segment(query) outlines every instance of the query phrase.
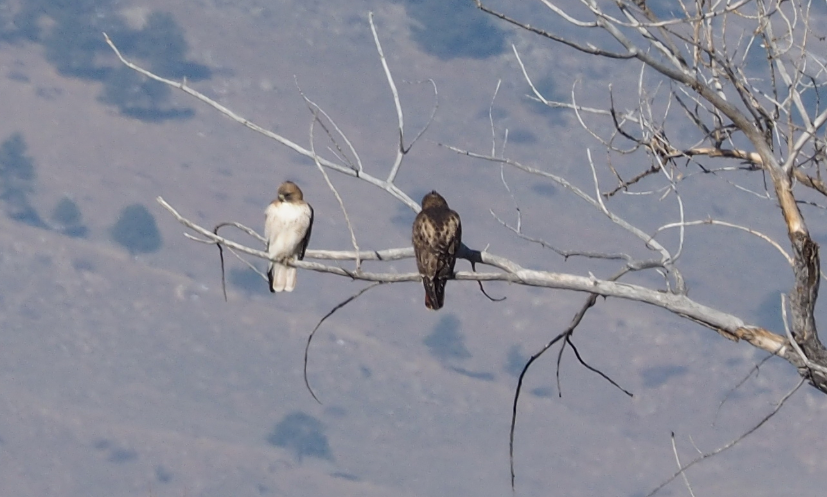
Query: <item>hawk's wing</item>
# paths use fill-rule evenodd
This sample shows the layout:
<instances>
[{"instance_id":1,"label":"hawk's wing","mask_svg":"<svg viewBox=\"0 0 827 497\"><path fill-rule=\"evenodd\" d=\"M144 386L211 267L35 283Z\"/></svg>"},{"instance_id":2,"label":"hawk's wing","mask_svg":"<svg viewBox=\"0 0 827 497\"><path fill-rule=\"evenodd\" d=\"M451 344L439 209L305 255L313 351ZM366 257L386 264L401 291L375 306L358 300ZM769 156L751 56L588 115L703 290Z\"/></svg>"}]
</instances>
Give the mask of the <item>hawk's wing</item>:
<instances>
[{"instance_id":1,"label":"hawk's wing","mask_svg":"<svg viewBox=\"0 0 827 497\"><path fill-rule=\"evenodd\" d=\"M300 249L298 253L298 259L303 260L309 241L311 235L314 218L314 210L310 204L305 204L309 210L309 218L305 234L301 242Z\"/></svg>"},{"instance_id":2,"label":"hawk's wing","mask_svg":"<svg viewBox=\"0 0 827 497\"><path fill-rule=\"evenodd\" d=\"M453 276L457 253L461 242L461 223L458 214L452 210L448 210L442 222L438 223L435 251L438 255L436 276L442 279L448 279Z\"/></svg>"}]
</instances>

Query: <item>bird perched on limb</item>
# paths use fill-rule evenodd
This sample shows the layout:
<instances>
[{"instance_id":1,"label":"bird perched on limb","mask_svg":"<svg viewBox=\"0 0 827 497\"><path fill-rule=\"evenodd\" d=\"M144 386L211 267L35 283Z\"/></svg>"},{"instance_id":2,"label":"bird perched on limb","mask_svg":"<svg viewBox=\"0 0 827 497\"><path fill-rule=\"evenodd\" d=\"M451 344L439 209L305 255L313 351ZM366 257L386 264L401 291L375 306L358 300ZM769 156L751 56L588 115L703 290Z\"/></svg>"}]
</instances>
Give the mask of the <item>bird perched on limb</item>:
<instances>
[{"instance_id":1,"label":"bird perched on limb","mask_svg":"<svg viewBox=\"0 0 827 497\"><path fill-rule=\"evenodd\" d=\"M453 277L456 257L461 245L461 223L459 215L449 208L444 198L435 191L430 191L422 200L422 209L415 219L412 231L412 240L419 272L422 278L425 291L425 306L429 309L438 310L444 305L444 291L447 280Z\"/></svg>"},{"instance_id":2,"label":"bird perched on limb","mask_svg":"<svg viewBox=\"0 0 827 497\"><path fill-rule=\"evenodd\" d=\"M289 180L279 185L277 198L272 201L265 210L265 220L264 235L267 242L267 251L271 260L268 267L268 278L271 292L293 291L295 287L297 278L297 269L284 263L290 260L302 260L310 238L314 216L314 212L311 206L304 201L301 189L294 183Z\"/></svg>"}]
</instances>

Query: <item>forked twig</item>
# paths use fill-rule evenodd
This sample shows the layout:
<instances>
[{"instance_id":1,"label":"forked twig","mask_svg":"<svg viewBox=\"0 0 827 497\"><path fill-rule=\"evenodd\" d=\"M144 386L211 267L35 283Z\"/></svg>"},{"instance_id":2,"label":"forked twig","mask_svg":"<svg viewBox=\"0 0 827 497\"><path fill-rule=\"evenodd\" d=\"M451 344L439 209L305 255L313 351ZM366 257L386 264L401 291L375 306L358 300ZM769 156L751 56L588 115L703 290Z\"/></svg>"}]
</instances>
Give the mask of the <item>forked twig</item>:
<instances>
[{"instance_id":1,"label":"forked twig","mask_svg":"<svg viewBox=\"0 0 827 497\"><path fill-rule=\"evenodd\" d=\"M373 17L373 12L370 12L368 16L371 30L376 48L392 94L397 115L398 123L398 142L397 155L387 179L387 183L393 183L401 165L404 156L407 152L404 145L404 121L402 109L397 88L395 84L384 54L374 22Z\"/></svg>"},{"instance_id":2,"label":"forked twig","mask_svg":"<svg viewBox=\"0 0 827 497\"><path fill-rule=\"evenodd\" d=\"M602 372L585 363L574 345L570 341L570 337L575 329L581 322L587 311L594 306L599 295L592 292L583 305L573 318L568 328L559 334L531 356L520 373L513 401L509 443L509 456L512 492L515 488L514 451L514 436L516 424L517 407L525 375L532 364L558 341L564 339L564 344L559 353L557 363L557 377L558 395L562 395L560 391L559 370L561 355L567 341L570 345L580 363L588 369L598 374L627 395L632 396L630 392L624 389ZM627 266L610 278L611 281L615 281L633 269Z\"/></svg>"},{"instance_id":3,"label":"forked twig","mask_svg":"<svg viewBox=\"0 0 827 497\"><path fill-rule=\"evenodd\" d=\"M622 387L607 375L601 371L585 362L579 352L577 348L573 343L571 339L572 333L568 333L566 337L566 342L572 349L581 365L596 374L600 376L612 385L630 397L634 397L633 393ZM559 378L559 370L558 372L558 380ZM561 397L562 395L558 388Z\"/></svg>"}]
</instances>

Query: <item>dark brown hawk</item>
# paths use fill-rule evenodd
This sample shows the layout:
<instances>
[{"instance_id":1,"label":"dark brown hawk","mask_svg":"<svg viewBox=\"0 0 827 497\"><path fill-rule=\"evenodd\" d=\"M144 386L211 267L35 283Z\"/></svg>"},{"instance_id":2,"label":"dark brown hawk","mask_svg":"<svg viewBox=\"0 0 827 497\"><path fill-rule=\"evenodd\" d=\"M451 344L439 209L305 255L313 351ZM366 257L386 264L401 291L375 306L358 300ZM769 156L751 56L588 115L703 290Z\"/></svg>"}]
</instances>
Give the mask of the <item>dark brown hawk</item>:
<instances>
[{"instance_id":1,"label":"dark brown hawk","mask_svg":"<svg viewBox=\"0 0 827 497\"><path fill-rule=\"evenodd\" d=\"M444 305L444 291L447 280L453 277L456 258L461 244L461 223L459 215L449 208L444 198L435 191L431 191L422 199L422 209L414 221L412 232L412 240L418 267L425 288L425 306L429 309L438 310Z\"/></svg>"}]
</instances>

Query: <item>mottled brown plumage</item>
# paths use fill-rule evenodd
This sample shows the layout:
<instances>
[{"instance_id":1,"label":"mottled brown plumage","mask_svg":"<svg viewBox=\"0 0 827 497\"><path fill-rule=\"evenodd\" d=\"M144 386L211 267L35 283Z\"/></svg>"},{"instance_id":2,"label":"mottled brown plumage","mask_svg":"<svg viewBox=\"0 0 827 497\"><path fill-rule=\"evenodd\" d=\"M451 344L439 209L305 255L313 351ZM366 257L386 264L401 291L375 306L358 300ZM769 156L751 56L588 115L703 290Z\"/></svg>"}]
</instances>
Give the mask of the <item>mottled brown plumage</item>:
<instances>
[{"instance_id":1,"label":"mottled brown plumage","mask_svg":"<svg viewBox=\"0 0 827 497\"><path fill-rule=\"evenodd\" d=\"M461 223L459 215L449 208L444 198L434 190L425 196L422 201L422 209L414 221L412 232L412 240L417 262L417 266L422 279L425 291L425 306L429 309L438 310L444 305L444 291L447 280L453 277L456 257L461 244Z\"/></svg>"}]
</instances>

